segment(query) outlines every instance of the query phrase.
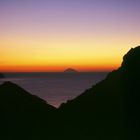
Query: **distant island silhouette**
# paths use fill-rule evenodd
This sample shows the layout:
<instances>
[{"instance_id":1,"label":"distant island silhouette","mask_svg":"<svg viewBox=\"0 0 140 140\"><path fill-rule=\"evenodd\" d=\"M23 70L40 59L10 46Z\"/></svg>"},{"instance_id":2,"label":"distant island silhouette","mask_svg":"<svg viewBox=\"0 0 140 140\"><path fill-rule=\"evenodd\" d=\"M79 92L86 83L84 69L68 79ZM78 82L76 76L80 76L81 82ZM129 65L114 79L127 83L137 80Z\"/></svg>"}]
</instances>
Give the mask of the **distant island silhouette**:
<instances>
[{"instance_id":1,"label":"distant island silhouette","mask_svg":"<svg viewBox=\"0 0 140 140\"><path fill-rule=\"evenodd\" d=\"M121 66L117 70L111 71L105 79L93 86L89 89L85 90L82 94L66 103L62 103L59 108L55 108L36 96L32 95L17 85L10 82L6 82L0 85L0 103L1 137L7 140L24 140L31 139L29 140L49 139L53 140L58 139L67 140L65 139L84 140L135 140L140 139L140 73L140 46L133 49L133 48L123 57L123 61Z\"/></svg>"},{"instance_id":2,"label":"distant island silhouette","mask_svg":"<svg viewBox=\"0 0 140 140\"><path fill-rule=\"evenodd\" d=\"M68 73L78 73L78 71L74 69L70 68L67 69L63 72Z\"/></svg>"}]
</instances>

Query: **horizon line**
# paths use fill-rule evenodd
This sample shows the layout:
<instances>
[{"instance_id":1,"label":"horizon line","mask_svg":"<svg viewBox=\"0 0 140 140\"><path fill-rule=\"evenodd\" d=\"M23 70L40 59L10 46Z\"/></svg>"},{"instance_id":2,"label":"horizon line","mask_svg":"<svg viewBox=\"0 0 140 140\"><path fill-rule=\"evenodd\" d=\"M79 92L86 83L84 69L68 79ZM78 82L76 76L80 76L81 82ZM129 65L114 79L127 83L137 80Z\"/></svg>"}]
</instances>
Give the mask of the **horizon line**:
<instances>
[{"instance_id":1,"label":"horizon line","mask_svg":"<svg viewBox=\"0 0 140 140\"><path fill-rule=\"evenodd\" d=\"M98 70L94 71L81 71L71 72L57 71L0 71L0 73L86 73L99 72L110 72L114 70L102 70L96 71Z\"/></svg>"}]
</instances>

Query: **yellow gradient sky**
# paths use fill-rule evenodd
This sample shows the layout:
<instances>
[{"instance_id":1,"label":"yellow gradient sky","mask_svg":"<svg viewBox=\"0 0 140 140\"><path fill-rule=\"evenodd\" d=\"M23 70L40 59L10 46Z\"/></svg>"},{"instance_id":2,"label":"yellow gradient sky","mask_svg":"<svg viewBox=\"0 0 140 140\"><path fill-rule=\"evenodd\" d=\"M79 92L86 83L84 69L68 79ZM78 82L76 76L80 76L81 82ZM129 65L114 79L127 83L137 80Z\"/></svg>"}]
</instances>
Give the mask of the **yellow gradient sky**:
<instances>
[{"instance_id":1,"label":"yellow gradient sky","mask_svg":"<svg viewBox=\"0 0 140 140\"><path fill-rule=\"evenodd\" d=\"M47 2L43 1L44 0L34 2L31 0L29 2L25 1L24 3L12 0L12 4L9 0L5 2L0 2L0 17L1 15L0 24L0 71L4 72L31 71L62 71L69 67L74 68L80 71L109 71L118 67L121 63L123 55L132 47L138 46L140 42L139 38L140 26L139 27L140 20L138 10L140 13L137 2L132 3L128 0L124 4L119 0L117 3L110 0L105 1L100 0L100 2L88 0L74 1L74 0L67 2L63 0L59 3L55 0Z\"/></svg>"}]
</instances>

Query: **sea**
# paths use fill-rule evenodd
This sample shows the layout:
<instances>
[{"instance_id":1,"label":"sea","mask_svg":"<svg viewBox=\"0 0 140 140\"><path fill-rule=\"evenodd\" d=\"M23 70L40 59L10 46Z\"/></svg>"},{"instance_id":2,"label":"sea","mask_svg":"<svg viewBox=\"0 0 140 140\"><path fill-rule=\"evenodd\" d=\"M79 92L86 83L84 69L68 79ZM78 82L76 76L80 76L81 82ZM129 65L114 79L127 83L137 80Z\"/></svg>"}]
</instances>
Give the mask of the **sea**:
<instances>
[{"instance_id":1,"label":"sea","mask_svg":"<svg viewBox=\"0 0 140 140\"><path fill-rule=\"evenodd\" d=\"M56 73L52 72L53 73L47 72L40 73L38 72L31 72L29 73L4 73L6 77L7 78L0 79L0 84L1 84L5 81L10 81L18 85L23 88L30 93L39 97L45 100L46 100L46 102L56 107L59 107L61 103L64 103L68 101L66 100L70 100L73 99L84 92L86 89L90 88L97 83L105 78L109 72L88 72L68 73L63 73L65 72L60 73Z\"/></svg>"}]
</instances>

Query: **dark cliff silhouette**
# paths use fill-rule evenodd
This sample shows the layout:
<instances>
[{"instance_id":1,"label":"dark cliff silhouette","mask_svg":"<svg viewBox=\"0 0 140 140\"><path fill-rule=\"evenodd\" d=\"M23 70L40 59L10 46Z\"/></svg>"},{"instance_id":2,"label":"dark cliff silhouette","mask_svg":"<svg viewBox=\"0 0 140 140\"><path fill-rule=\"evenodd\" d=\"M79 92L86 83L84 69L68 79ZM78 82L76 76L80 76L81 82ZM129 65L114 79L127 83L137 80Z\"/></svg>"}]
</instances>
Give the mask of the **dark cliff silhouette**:
<instances>
[{"instance_id":1,"label":"dark cliff silhouette","mask_svg":"<svg viewBox=\"0 0 140 140\"><path fill-rule=\"evenodd\" d=\"M0 73L0 78L5 78L4 74Z\"/></svg>"},{"instance_id":2,"label":"dark cliff silhouette","mask_svg":"<svg viewBox=\"0 0 140 140\"><path fill-rule=\"evenodd\" d=\"M42 136L46 136L45 135L47 129L48 134L46 137L53 131L52 124L53 126L53 116L55 116L56 109L50 105L48 105L45 101L41 99L36 96L32 95L26 91L15 84L14 84L10 82L5 82L4 84L0 85L0 122L1 120L0 128L1 136L0 134L0 139L10 140L13 139L17 140L18 139L24 139L22 140L31 139L38 139Z\"/></svg>"},{"instance_id":3,"label":"dark cliff silhouette","mask_svg":"<svg viewBox=\"0 0 140 140\"><path fill-rule=\"evenodd\" d=\"M140 138L140 75L140 47L135 47L137 48L132 49L124 56L123 61L121 67L116 70L112 71L104 80L98 83L74 99L64 103L57 109L49 105L43 100L35 96L31 95L27 92L18 86L9 82L7 82L0 86L0 106L1 118L3 130L3 135L12 139L27 139L43 139L47 138L52 139L79 139L88 140L92 139L99 140L136 140Z\"/></svg>"},{"instance_id":4,"label":"dark cliff silhouette","mask_svg":"<svg viewBox=\"0 0 140 140\"><path fill-rule=\"evenodd\" d=\"M86 90L83 94L72 100L67 102L66 104L62 104L59 109L61 113L62 112L65 119L69 124L71 130L73 127L73 123L71 126L71 122L74 122L75 126L75 131L78 130L76 134L79 136L82 134L87 137L90 136L96 139L123 139L121 140L128 139L137 139L140 135L139 131L140 129L140 109L139 111L140 105L140 47L136 47L135 49L131 49L124 57L121 67L117 70L112 71L104 80L98 83L90 89Z\"/></svg>"}]
</instances>

